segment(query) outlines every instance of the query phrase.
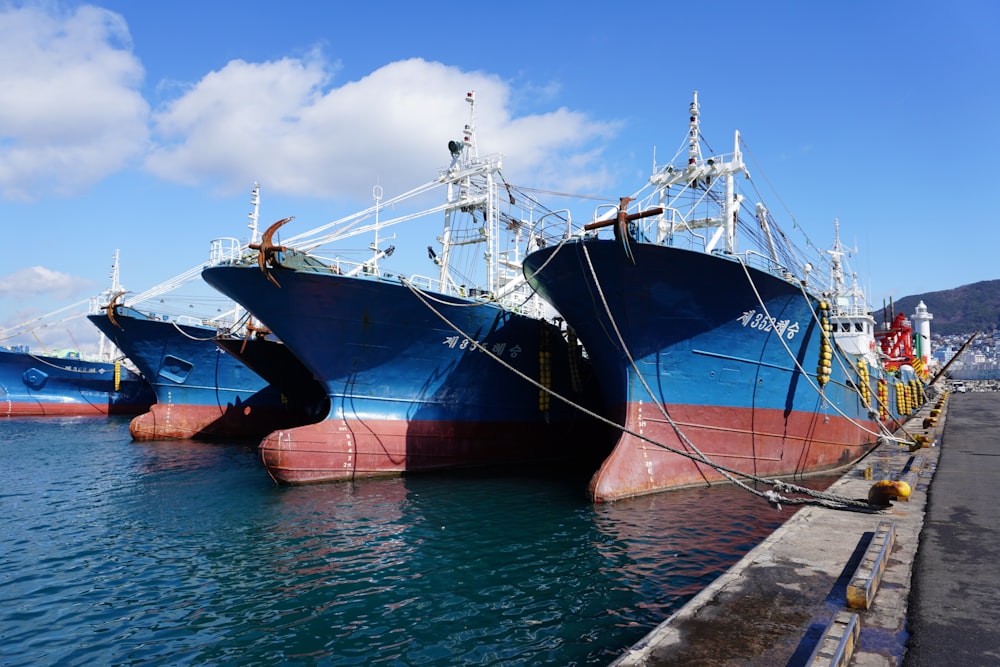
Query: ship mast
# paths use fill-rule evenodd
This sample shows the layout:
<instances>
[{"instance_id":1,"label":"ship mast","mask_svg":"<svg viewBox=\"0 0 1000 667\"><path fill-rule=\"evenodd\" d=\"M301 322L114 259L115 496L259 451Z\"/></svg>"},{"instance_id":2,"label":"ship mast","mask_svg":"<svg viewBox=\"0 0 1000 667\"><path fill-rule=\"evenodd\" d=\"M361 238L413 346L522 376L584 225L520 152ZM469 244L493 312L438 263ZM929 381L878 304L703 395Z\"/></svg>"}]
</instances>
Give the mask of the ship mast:
<instances>
[{"instance_id":1,"label":"ship mast","mask_svg":"<svg viewBox=\"0 0 1000 667\"><path fill-rule=\"evenodd\" d=\"M693 100L689 107L690 116L689 123L688 171L692 171L702 162L701 157L699 140L700 134L700 108L698 102L698 91L693 91Z\"/></svg>"},{"instance_id":2,"label":"ship mast","mask_svg":"<svg viewBox=\"0 0 1000 667\"><path fill-rule=\"evenodd\" d=\"M249 220L248 227L250 230L250 239L249 243L256 244L260 243L259 224L259 205L260 201L259 194L259 183L255 181L252 191L250 202L252 205L252 209L248 216Z\"/></svg>"},{"instance_id":3,"label":"ship mast","mask_svg":"<svg viewBox=\"0 0 1000 667\"><path fill-rule=\"evenodd\" d=\"M374 253L372 257L369 261L372 272L378 274L378 269L377 265L380 250L379 243L379 216L381 211L380 206L383 195L383 189L380 184L373 185L372 195L374 202L374 213L375 217L374 224L374 238L369 247Z\"/></svg>"},{"instance_id":4,"label":"ship mast","mask_svg":"<svg viewBox=\"0 0 1000 667\"><path fill-rule=\"evenodd\" d=\"M734 139L733 160L723 166L725 173L725 206L724 210L726 235L726 252L732 254L736 252L736 225L743 196L736 194L734 173L745 171L740 150L739 132L735 131Z\"/></svg>"},{"instance_id":5,"label":"ship mast","mask_svg":"<svg viewBox=\"0 0 1000 667\"><path fill-rule=\"evenodd\" d=\"M466 99L470 106L470 120L464 127L462 141L449 141L448 146L452 156L452 163L443 177L448 182L445 226L442 234L438 239L442 246L441 255L434 260L440 265L440 281L441 289L455 288L449 270L452 246L486 242L485 260L487 285L486 290L493 294L497 287L494 267L498 256L498 241L494 178L494 172L500 169L500 159L489 159L479 160L475 137L475 91L467 92ZM452 240L452 229L456 214L470 214L476 210L484 211L484 236L473 239ZM480 183L474 179L483 178L484 182Z\"/></svg>"},{"instance_id":6,"label":"ship mast","mask_svg":"<svg viewBox=\"0 0 1000 667\"><path fill-rule=\"evenodd\" d=\"M374 217L374 221L370 227L373 231L374 239L369 248L373 253L371 257L343 275L352 276L364 274L380 275L378 265L379 260L394 253L395 246L390 245L384 250L380 248L381 240L379 236L379 231L381 227L380 217L381 211L381 203L383 196L383 187L377 183L372 190L372 196L375 203L372 209Z\"/></svg>"},{"instance_id":7,"label":"ship mast","mask_svg":"<svg viewBox=\"0 0 1000 667\"><path fill-rule=\"evenodd\" d=\"M839 235L839 219L834 219L834 226L835 232L833 249L826 251L831 257L832 261L831 276L831 291L836 294L842 292L844 288L844 277L842 259L844 253L841 249Z\"/></svg>"},{"instance_id":8,"label":"ship mast","mask_svg":"<svg viewBox=\"0 0 1000 667\"><path fill-rule=\"evenodd\" d=\"M111 280L111 285L108 290L104 293L104 301L108 303L123 291L120 281L119 260L120 249L116 249L114 253L110 276ZM102 360L108 359L115 348L110 343L110 342L102 331L99 336L98 343L98 358Z\"/></svg>"},{"instance_id":9,"label":"ship mast","mask_svg":"<svg viewBox=\"0 0 1000 667\"><path fill-rule=\"evenodd\" d=\"M675 211L670 191L671 186L681 184L688 190L704 185L707 189L712 181L723 177L724 192L721 212L711 217L681 221L683 228L689 231L699 228L711 228L715 230L705 244L705 252L711 252L722 240L725 252L732 254L736 252L736 233L739 210L744 197L736 192L735 175L746 171L742 158L739 132L735 132L733 153L729 160L723 162L713 157L704 160L700 148L700 108L698 102L698 91L694 91L692 101L689 107L688 156L686 168L678 169L671 165L661 170L656 168L649 182L659 190L659 206L666 211ZM672 236L678 222L671 218L666 236Z\"/></svg>"},{"instance_id":10,"label":"ship mast","mask_svg":"<svg viewBox=\"0 0 1000 667\"><path fill-rule=\"evenodd\" d=\"M688 162L687 170L689 178L688 182L691 186L700 176L707 180L722 175L724 179L724 198L721 227L725 240L725 253L732 254L736 252L736 226L742 195L736 194L734 174L744 170L739 144L739 132L735 132L733 155L732 160L718 165L712 157L704 163L700 150L700 108L698 102L698 91L693 91L693 98L690 108ZM717 239L717 234L712 243Z\"/></svg>"},{"instance_id":11,"label":"ship mast","mask_svg":"<svg viewBox=\"0 0 1000 667\"><path fill-rule=\"evenodd\" d=\"M251 210L248 214L249 221L247 226L250 231L250 239L248 244L259 244L261 241L261 236L259 230L259 219L260 189L259 182L255 181L252 189L250 201L252 206ZM232 311L233 323L239 322L242 317L243 309L239 303L234 303ZM246 326L253 327L253 318L251 314Z\"/></svg>"}]
</instances>

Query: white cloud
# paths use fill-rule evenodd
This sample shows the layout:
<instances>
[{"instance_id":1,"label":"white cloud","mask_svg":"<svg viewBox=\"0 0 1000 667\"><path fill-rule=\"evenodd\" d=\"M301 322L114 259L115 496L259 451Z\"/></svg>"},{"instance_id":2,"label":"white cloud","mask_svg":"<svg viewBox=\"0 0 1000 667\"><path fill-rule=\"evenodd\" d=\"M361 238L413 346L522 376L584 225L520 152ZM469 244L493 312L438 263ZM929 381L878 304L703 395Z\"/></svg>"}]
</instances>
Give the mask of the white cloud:
<instances>
[{"instance_id":1,"label":"white cloud","mask_svg":"<svg viewBox=\"0 0 1000 667\"><path fill-rule=\"evenodd\" d=\"M0 133L0 195L9 199L31 200L50 194L73 194L119 170L146 149L149 106L138 91L143 75L142 67L131 51L130 35L121 16L96 7L84 6L67 15L53 15L32 7L0 9Z\"/></svg>"},{"instance_id":2,"label":"white cloud","mask_svg":"<svg viewBox=\"0 0 1000 667\"><path fill-rule=\"evenodd\" d=\"M92 281L73 276L41 266L34 266L18 270L5 276L0 276L0 297L10 297L20 300L38 297L43 295L57 299L66 299L75 298L93 291L95 285Z\"/></svg>"},{"instance_id":3,"label":"white cloud","mask_svg":"<svg viewBox=\"0 0 1000 667\"><path fill-rule=\"evenodd\" d=\"M601 148L593 143L607 138L615 128L564 108L548 114L512 118L508 109L510 92L506 83L493 76L417 59L391 63L357 81L330 88L331 69L316 52L308 58L259 63L233 61L207 76L155 115L155 138L162 143L148 158L147 167L162 178L184 183L210 183L229 193L241 190L256 179L273 192L304 196L370 198L371 187L377 182L393 193L432 179L448 161L447 140L461 138L461 131L470 118L464 92L475 89L478 138L480 153L503 152L507 179L520 184L549 187L569 183L580 185L582 174L603 178L595 164Z\"/></svg>"},{"instance_id":4,"label":"white cloud","mask_svg":"<svg viewBox=\"0 0 1000 667\"><path fill-rule=\"evenodd\" d=\"M333 84L340 68L317 50L303 57L263 62L232 61L188 86L153 115L139 88L145 72L133 51L128 27L121 15L89 5L63 13L46 4L0 10L0 198L29 201L53 195L73 195L141 161L152 174L174 183L213 187L226 195L242 191L256 179L274 194L368 201L376 181L392 194L431 179L448 163L447 141L459 138L469 115L463 98L467 90L477 91L477 126L480 153L504 152L504 174L511 183L554 189L599 190L606 182L600 163L606 141L618 128L569 109L514 116L510 84L493 75L415 58L388 64L358 80ZM556 82L541 89L559 90Z\"/></svg>"}]
</instances>

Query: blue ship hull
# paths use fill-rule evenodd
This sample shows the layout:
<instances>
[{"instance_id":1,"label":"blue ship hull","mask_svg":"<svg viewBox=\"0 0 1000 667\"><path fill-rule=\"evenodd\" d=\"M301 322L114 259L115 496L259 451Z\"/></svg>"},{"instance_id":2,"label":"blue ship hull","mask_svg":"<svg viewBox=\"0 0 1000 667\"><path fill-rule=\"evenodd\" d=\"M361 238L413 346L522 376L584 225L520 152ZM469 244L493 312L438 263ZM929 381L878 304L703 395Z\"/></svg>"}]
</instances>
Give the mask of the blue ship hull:
<instances>
[{"instance_id":1,"label":"blue ship hull","mask_svg":"<svg viewBox=\"0 0 1000 667\"><path fill-rule=\"evenodd\" d=\"M722 466L752 474L771 476L796 475L841 467L863 456L875 446L879 429L878 416L860 397L858 386L866 379L871 397L876 394L879 377L857 373L857 359L847 358L834 347L828 380L819 383L824 348L822 327L815 314L821 310L821 300L806 293L800 284L745 265L729 257L652 244L632 243L629 258L621 241L588 239L537 250L525 259L524 270L530 284L555 307L578 334L590 355L605 398L606 413L625 428L614 451L592 478L589 492L595 501L605 501L724 479L715 468L678 453L695 454L695 448Z\"/></svg>"},{"instance_id":2,"label":"blue ship hull","mask_svg":"<svg viewBox=\"0 0 1000 667\"><path fill-rule=\"evenodd\" d=\"M279 341L264 337L255 337L246 339L227 337L221 337L215 340L216 345L248 367L273 387L282 393L290 402L308 409L313 416L309 421L315 421L324 417L329 412L328 399L322 385L315 378L309 370Z\"/></svg>"},{"instance_id":3,"label":"blue ship hull","mask_svg":"<svg viewBox=\"0 0 1000 667\"><path fill-rule=\"evenodd\" d=\"M41 355L19 350L0 349L0 416L81 416L119 414L138 414L148 409L156 398L144 379L120 364L91 361L78 358Z\"/></svg>"},{"instance_id":4,"label":"blue ship hull","mask_svg":"<svg viewBox=\"0 0 1000 667\"><path fill-rule=\"evenodd\" d=\"M217 439L261 436L283 426L306 423L316 418L308 406L294 403L240 361L216 346L216 329L154 319L132 309L117 306L113 321L105 314L87 316L91 321L115 343L146 377L156 394L157 401L148 412L135 418L130 425L131 435L138 440L177 439Z\"/></svg>"},{"instance_id":5,"label":"blue ship hull","mask_svg":"<svg viewBox=\"0 0 1000 667\"><path fill-rule=\"evenodd\" d=\"M568 345L560 329L549 323L517 314L488 303L435 294L419 295L399 282L318 272L272 269L273 282L255 266L216 266L203 271L204 280L248 309L296 355L324 387L331 406L326 419L316 424L272 433L260 443L264 464L279 482L302 483L487 464L578 460L593 452L592 446L608 447L587 423L588 430L572 431L587 422L581 414L530 383L528 377L576 401L593 404L594 386L576 345Z\"/></svg>"}]
</instances>

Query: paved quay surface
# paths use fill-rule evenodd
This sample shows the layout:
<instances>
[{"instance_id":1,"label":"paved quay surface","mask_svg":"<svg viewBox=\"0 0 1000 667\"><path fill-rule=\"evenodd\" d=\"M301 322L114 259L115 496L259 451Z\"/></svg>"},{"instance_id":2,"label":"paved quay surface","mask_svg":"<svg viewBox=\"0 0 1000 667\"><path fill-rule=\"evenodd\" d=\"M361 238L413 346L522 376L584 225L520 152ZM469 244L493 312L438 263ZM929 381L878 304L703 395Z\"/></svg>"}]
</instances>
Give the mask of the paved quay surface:
<instances>
[{"instance_id":1,"label":"paved quay surface","mask_svg":"<svg viewBox=\"0 0 1000 667\"><path fill-rule=\"evenodd\" d=\"M939 397L932 396L905 426L907 434L930 436L935 445L911 451L897 444L885 444L845 473L827 492L851 498L865 498L874 481L865 478L866 467L902 475L909 473L914 489L908 502L896 501L890 510L878 513L855 512L805 506L738 563L612 663L616 667L759 665L763 666L832 665L875 666L1000 665L1000 627L994 615L1000 611L1000 569L994 559L1000 548L1000 393L948 394L936 425L923 426ZM893 523L894 539L884 551L884 569L868 609L848 607L848 591L857 600L856 572L875 547L887 521ZM825 632L835 621L855 614L857 633L848 656L825 657L811 662Z\"/></svg>"},{"instance_id":2,"label":"paved quay surface","mask_svg":"<svg viewBox=\"0 0 1000 667\"><path fill-rule=\"evenodd\" d=\"M914 569L909 618L910 641L903 665L907 667L927 667L945 665L1000 665L1000 566L997 561L1000 548L1000 394L994 393L951 394L944 432L944 439Z\"/></svg>"}]
</instances>

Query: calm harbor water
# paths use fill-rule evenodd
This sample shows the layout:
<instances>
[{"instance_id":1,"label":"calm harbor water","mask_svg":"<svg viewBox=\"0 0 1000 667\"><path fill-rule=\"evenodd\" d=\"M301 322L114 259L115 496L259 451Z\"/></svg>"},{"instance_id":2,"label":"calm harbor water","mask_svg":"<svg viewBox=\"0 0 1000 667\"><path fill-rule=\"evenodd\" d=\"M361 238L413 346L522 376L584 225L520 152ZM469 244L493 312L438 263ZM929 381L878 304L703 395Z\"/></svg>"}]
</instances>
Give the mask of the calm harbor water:
<instances>
[{"instance_id":1,"label":"calm harbor water","mask_svg":"<svg viewBox=\"0 0 1000 667\"><path fill-rule=\"evenodd\" d=\"M503 471L481 471L300 487L275 487L258 462L254 444L132 443L126 419L0 420L0 665L605 665L648 632L790 516L743 491L727 487L681 491L596 507L585 500L582 480Z\"/></svg>"}]
</instances>

